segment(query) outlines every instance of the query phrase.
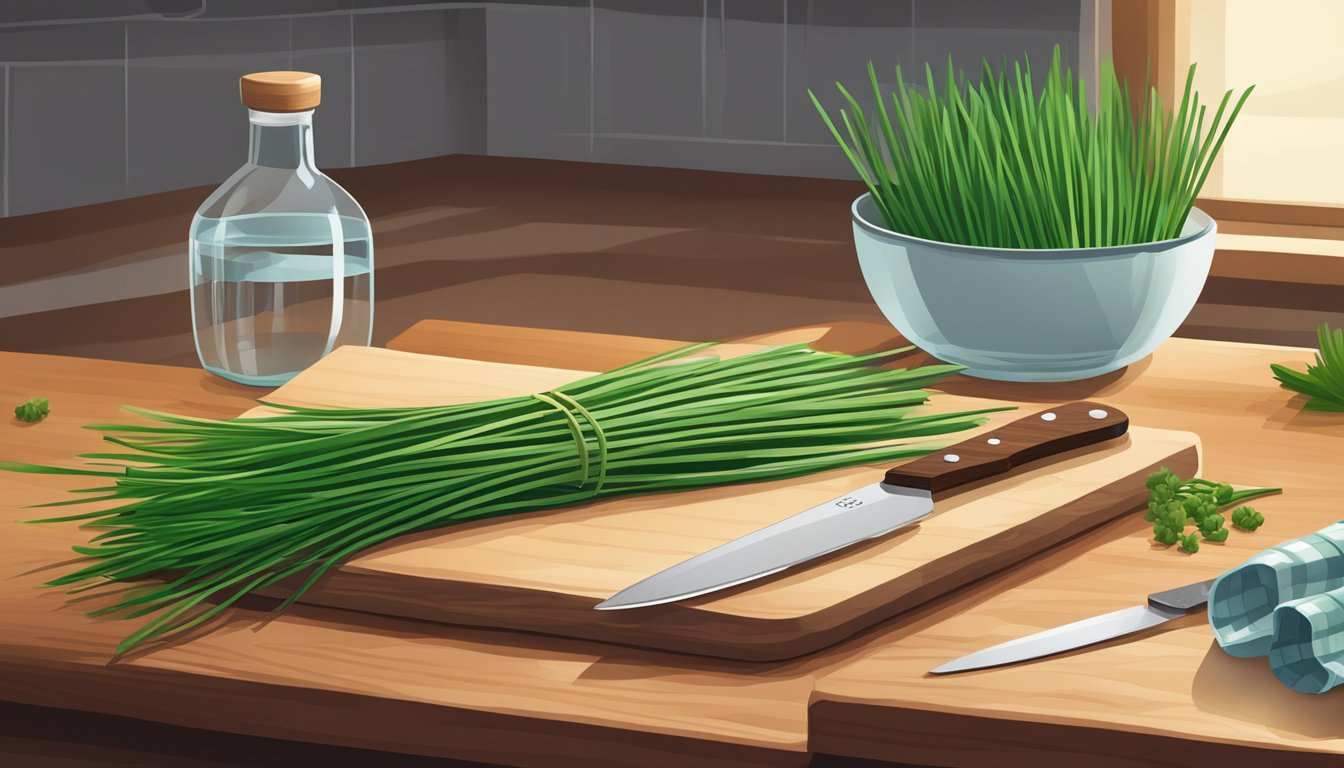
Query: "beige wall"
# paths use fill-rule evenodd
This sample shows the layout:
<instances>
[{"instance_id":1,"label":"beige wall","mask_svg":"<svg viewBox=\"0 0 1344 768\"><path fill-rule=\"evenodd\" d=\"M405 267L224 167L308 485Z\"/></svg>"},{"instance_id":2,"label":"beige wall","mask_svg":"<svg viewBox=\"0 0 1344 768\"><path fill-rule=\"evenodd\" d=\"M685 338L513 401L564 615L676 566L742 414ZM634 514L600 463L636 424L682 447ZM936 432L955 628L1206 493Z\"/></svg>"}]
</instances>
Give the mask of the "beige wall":
<instances>
[{"instance_id":1,"label":"beige wall","mask_svg":"<svg viewBox=\"0 0 1344 768\"><path fill-rule=\"evenodd\" d=\"M1198 0L1189 4L1188 55L1199 64L1195 84L1205 99L1215 101L1225 91L1255 85L1254 92L1226 142L1217 169L1204 188L1205 196L1272 201L1344 204L1344 48L1339 41L1344 28L1344 3L1339 0L1293 0L1284 3L1261 0Z\"/></svg>"}]
</instances>

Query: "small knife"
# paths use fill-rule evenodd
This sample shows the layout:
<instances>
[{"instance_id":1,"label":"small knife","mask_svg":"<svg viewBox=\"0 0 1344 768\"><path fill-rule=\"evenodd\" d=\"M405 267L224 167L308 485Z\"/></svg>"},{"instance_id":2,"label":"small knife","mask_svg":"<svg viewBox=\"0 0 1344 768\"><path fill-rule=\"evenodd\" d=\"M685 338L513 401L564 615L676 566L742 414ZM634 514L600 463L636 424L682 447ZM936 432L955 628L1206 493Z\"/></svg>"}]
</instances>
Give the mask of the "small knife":
<instances>
[{"instance_id":1,"label":"small knife","mask_svg":"<svg viewBox=\"0 0 1344 768\"><path fill-rule=\"evenodd\" d=\"M947 674L1005 665L1061 653L1141 631L1192 613L1206 605L1213 580L1208 580L1149 595L1146 605L1136 606L1089 618L989 647L949 662L931 670L931 674Z\"/></svg>"},{"instance_id":2,"label":"small knife","mask_svg":"<svg viewBox=\"0 0 1344 768\"><path fill-rule=\"evenodd\" d=\"M865 540L880 537L925 517L934 510L934 504L965 489L974 482L998 477L1020 466L1125 435L1129 418L1116 408L1082 400L1022 418L1007 425L889 470L883 481L863 487L679 563L626 588L596 606L600 610L628 609L656 605L695 597L761 578Z\"/></svg>"}]
</instances>

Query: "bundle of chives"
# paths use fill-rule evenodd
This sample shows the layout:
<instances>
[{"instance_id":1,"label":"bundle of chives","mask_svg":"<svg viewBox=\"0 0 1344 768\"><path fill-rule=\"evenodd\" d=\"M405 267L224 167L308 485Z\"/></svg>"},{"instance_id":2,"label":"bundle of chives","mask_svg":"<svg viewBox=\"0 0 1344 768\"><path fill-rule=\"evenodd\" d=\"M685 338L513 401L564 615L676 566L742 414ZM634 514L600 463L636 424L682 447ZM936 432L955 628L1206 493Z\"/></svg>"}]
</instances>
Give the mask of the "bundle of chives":
<instances>
[{"instance_id":1,"label":"bundle of chives","mask_svg":"<svg viewBox=\"0 0 1344 768\"><path fill-rule=\"evenodd\" d=\"M111 470L0 463L0 470L109 477L113 484L77 492L92 495L43 507L116 500L110 508L33 522L79 521L99 531L87 545L73 548L92 562L49 583L78 592L155 576L167 579L128 593L90 615L155 616L116 647L118 656L149 640L186 630L214 617L244 596L291 578L303 578L279 607L294 602L331 568L359 551L404 534L475 520L623 494L676 491L727 483L785 478L861 463L891 461L922 455L934 446L892 442L953 432L980 424L986 410L949 414L911 413L930 396L919 388L960 369L946 364L892 371L874 364L904 349L864 356L823 353L796 344L729 359L687 357L709 345L694 345L569 384L546 393L463 405L405 408L341 409L277 406L275 415L219 421L134 410L157 424L92 426L109 442L129 451L85 454L83 458L116 463Z\"/></svg>"},{"instance_id":2,"label":"bundle of chives","mask_svg":"<svg viewBox=\"0 0 1344 768\"><path fill-rule=\"evenodd\" d=\"M1057 45L1042 87L1037 90L1029 60L995 72L987 59L976 85L956 73L949 58L944 85L936 84L931 65L925 64L923 93L907 83L901 66L895 68L896 89L887 101L871 61L867 69L876 112L869 113L843 85L836 83L845 105L834 122L811 90L812 103L868 189L889 230L941 242L991 247L1037 249L1085 248L1148 243L1177 238L1231 128L1253 88L1249 88L1232 104L1232 90L1224 93L1212 115L1193 90L1194 65L1189 68L1180 101L1174 112L1165 109L1156 89L1145 85L1132 101L1128 83L1122 83L1108 60L1090 95L1088 85L1061 64L1061 50Z\"/></svg>"}]
</instances>

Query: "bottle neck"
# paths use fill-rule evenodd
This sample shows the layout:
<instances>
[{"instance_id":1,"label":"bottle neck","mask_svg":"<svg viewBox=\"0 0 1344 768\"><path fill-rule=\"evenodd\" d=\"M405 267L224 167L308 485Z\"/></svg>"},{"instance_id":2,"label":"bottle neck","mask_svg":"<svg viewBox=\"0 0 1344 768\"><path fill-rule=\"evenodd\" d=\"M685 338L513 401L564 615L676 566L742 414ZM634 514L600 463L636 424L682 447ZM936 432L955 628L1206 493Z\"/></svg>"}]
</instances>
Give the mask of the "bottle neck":
<instances>
[{"instance_id":1,"label":"bottle neck","mask_svg":"<svg viewBox=\"0 0 1344 768\"><path fill-rule=\"evenodd\" d=\"M249 161L252 165L292 169L307 168L316 170L312 130L312 110L290 113L278 113L249 110L250 132Z\"/></svg>"}]
</instances>

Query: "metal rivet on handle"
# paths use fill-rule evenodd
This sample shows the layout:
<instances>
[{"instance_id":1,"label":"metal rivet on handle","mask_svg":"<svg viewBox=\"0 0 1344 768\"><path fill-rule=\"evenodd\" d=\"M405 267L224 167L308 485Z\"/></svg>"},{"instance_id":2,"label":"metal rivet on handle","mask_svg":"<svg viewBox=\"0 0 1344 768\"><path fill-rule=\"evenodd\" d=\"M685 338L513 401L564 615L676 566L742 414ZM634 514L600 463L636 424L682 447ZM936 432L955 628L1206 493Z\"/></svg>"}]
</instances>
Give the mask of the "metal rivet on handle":
<instances>
[{"instance_id":1,"label":"metal rivet on handle","mask_svg":"<svg viewBox=\"0 0 1344 768\"><path fill-rule=\"evenodd\" d=\"M960 460L960 456L956 454L945 454L943 457L944 461L950 463L955 463Z\"/></svg>"},{"instance_id":2,"label":"metal rivet on handle","mask_svg":"<svg viewBox=\"0 0 1344 768\"><path fill-rule=\"evenodd\" d=\"M1057 416L1054 412L1048 412L1041 415L1040 417L1043 421L1050 422L1056 420Z\"/></svg>"},{"instance_id":3,"label":"metal rivet on handle","mask_svg":"<svg viewBox=\"0 0 1344 768\"><path fill-rule=\"evenodd\" d=\"M989 438L986 442L990 445L999 445L1002 441L998 438Z\"/></svg>"},{"instance_id":4,"label":"metal rivet on handle","mask_svg":"<svg viewBox=\"0 0 1344 768\"><path fill-rule=\"evenodd\" d=\"M1101 409L1093 409L1088 412L1089 417L1100 420L1106 418L1108 415L1108 411Z\"/></svg>"}]
</instances>

